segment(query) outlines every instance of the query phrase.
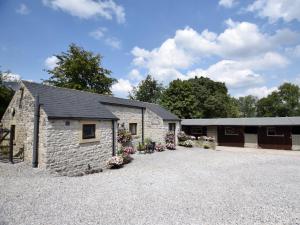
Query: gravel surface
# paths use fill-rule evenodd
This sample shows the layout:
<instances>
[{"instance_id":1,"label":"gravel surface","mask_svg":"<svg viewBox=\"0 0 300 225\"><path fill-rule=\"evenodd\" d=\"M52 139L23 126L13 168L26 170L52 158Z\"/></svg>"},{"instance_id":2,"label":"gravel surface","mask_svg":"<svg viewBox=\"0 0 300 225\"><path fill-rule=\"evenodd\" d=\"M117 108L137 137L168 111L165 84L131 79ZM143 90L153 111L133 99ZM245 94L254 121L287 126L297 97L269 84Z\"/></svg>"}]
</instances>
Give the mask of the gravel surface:
<instances>
[{"instance_id":1,"label":"gravel surface","mask_svg":"<svg viewBox=\"0 0 300 225\"><path fill-rule=\"evenodd\" d=\"M0 162L0 225L40 224L44 225L109 224L153 224L157 225L164 224L252 224L300 224L300 152L295 154L249 151L245 152L223 148L219 151L207 150L194 148L143 155L135 154L133 162L118 170L106 170L102 173L89 175L81 177L61 177L50 175L41 169L34 169L23 163L12 165Z\"/></svg>"}]
</instances>

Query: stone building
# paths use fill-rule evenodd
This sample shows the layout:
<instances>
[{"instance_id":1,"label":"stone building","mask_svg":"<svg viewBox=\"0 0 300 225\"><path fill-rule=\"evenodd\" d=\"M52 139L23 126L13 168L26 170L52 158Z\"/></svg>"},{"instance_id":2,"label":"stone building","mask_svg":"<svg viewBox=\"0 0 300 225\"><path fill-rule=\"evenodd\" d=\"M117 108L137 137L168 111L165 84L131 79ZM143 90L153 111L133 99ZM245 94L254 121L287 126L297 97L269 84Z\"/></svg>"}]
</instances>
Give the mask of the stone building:
<instances>
[{"instance_id":1,"label":"stone building","mask_svg":"<svg viewBox=\"0 0 300 225\"><path fill-rule=\"evenodd\" d=\"M119 98L81 91L55 87L24 81L22 81L11 102L2 118L2 123L3 127L14 131L14 152L23 149L25 161L30 162L36 167L46 168L52 172L56 172L66 175L77 175L83 173L87 170L98 170L105 167L106 161L116 152L117 148L116 140L118 126L123 126L133 134L134 143L143 142L145 138L150 138L157 143L164 143L164 138L167 132L171 130L177 133L180 129L180 119L176 116L158 105L149 103Z\"/></svg>"}]
</instances>

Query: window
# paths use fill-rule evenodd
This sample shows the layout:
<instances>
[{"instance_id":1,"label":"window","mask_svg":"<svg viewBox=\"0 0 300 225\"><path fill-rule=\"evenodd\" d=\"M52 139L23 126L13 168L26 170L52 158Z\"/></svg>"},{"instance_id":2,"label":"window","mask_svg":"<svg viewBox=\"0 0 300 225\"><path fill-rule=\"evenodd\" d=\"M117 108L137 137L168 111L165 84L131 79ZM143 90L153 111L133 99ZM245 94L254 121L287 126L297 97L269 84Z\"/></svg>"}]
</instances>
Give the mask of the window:
<instances>
[{"instance_id":1,"label":"window","mask_svg":"<svg viewBox=\"0 0 300 225\"><path fill-rule=\"evenodd\" d=\"M175 132L176 128L176 124L174 123L169 123L169 131L171 131Z\"/></svg>"},{"instance_id":2,"label":"window","mask_svg":"<svg viewBox=\"0 0 300 225\"><path fill-rule=\"evenodd\" d=\"M95 133L96 128L96 124L83 124L82 127L82 139L92 139L96 138Z\"/></svg>"},{"instance_id":3,"label":"window","mask_svg":"<svg viewBox=\"0 0 300 225\"><path fill-rule=\"evenodd\" d=\"M233 127L225 127L225 135L238 135L238 134L237 130Z\"/></svg>"},{"instance_id":4,"label":"window","mask_svg":"<svg viewBox=\"0 0 300 225\"><path fill-rule=\"evenodd\" d=\"M129 126L129 130L132 135L136 135L137 133L137 123L130 123Z\"/></svg>"},{"instance_id":5,"label":"window","mask_svg":"<svg viewBox=\"0 0 300 225\"><path fill-rule=\"evenodd\" d=\"M22 108L22 102L24 94L24 88L22 88L20 89L21 93L21 94L19 102L19 108Z\"/></svg>"},{"instance_id":6,"label":"window","mask_svg":"<svg viewBox=\"0 0 300 225\"><path fill-rule=\"evenodd\" d=\"M267 136L283 136L283 133L282 133L275 128L277 127L267 127Z\"/></svg>"},{"instance_id":7,"label":"window","mask_svg":"<svg viewBox=\"0 0 300 225\"><path fill-rule=\"evenodd\" d=\"M11 125L10 136L11 134L12 140L15 140L15 125Z\"/></svg>"}]
</instances>

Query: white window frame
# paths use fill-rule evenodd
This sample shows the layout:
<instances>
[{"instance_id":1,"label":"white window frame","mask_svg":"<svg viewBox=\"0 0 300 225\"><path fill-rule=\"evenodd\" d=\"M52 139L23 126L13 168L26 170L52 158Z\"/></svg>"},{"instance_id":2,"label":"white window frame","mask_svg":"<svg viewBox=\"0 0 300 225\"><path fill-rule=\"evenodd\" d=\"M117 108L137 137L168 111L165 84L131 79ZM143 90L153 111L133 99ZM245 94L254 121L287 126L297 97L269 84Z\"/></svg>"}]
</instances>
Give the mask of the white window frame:
<instances>
[{"instance_id":1,"label":"white window frame","mask_svg":"<svg viewBox=\"0 0 300 225\"><path fill-rule=\"evenodd\" d=\"M267 136L274 137L282 137L285 135L283 134L277 134L276 129L276 127L267 127ZM269 135L269 131L270 129L274 129L275 130L275 134L274 135L270 134Z\"/></svg>"},{"instance_id":2,"label":"white window frame","mask_svg":"<svg viewBox=\"0 0 300 225\"><path fill-rule=\"evenodd\" d=\"M228 129L234 129L235 132L236 132L236 129L233 127L225 127L224 130L224 134L227 136L237 136L240 134L236 133L228 133L227 130Z\"/></svg>"}]
</instances>

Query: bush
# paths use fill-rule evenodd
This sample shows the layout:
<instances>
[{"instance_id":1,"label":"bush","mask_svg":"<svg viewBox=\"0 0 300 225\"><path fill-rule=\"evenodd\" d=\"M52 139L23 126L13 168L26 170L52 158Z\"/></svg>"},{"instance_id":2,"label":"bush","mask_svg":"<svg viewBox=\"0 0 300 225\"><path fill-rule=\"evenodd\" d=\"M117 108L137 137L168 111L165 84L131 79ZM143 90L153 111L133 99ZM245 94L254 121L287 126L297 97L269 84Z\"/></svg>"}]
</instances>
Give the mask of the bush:
<instances>
[{"instance_id":1,"label":"bush","mask_svg":"<svg viewBox=\"0 0 300 225\"><path fill-rule=\"evenodd\" d=\"M167 133L165 139L166 143L175 143L175 136L174 132L171 131Z\"/></svg>"},{"instance_id":2,"label":"bush","mask_svg":"<svg viewBox=\"0 0 300 225\"><path fill-rule=\"evenodd\" d=\"M131 154L123 153L122 157L123 159L123 164L127 164L129 163L134 159L129 155Z\"/></svg>"},{"instance_id":3,"label":"bush","mask_svg":"<svg viewBox=\"0 0 300 225\"><path fill-rule=\"evenodd\" d=\"M161 152L165 150L165 146L160 143L155 146L155 150L158 152Z\"/></svg>"},{"instance_id":4,"label":"bush","mask_svg":"<svg viewBox=\"0 0 300 225\"><path fill-rule=\"evenodd\" d=\"M123 153L130 154L134 154L135 152L134 148L130 146L126 147L123 148Z\"/></svg>"},{"instance_id":5,"label":"bush","mask_svg":"<svg viewBox=\"0 0 300 225\"><path fill-rule=\"evenodd\" d=\"M140 151L145 151L146 149L146 145L144 144L139 142L137 149L137 151L142 152Z\"/></svg>"},{"instance_id":6,"label":"bush","mask_svg":"<svg viewBox=\"0 0 300 225\"><path fill-rule=\"evenodd\" d=\"M123 164L123 157L121 156L114 156L110 158L107 162L107 167L111 169L114 168L120 168Z\"/></svg>"},{"instance_id":7,"label":"bush","mask_svg":"<svg viewBox=\"0 0 300 225\"><path fill-rule=\"evenodd\" d=\"M176 148L175 144L173 143L167 143L166 146L167 149L170 150L175 150Z\"/></svg>"},{"instance_id":8,"label":"bush","mask_svg":"<svg viewBox=\"0 0 300 225\"><path fill-rule=\"evenodd\" d=\"M185 140L187 141L179 142L180 147L181 146L188 147L193 147L194 144L192 140Z\"/></svg>"},{"instance_id":9,"label":"bush","mask_svg":"<svg viewBox=\"0 0 300 225\"><path fill-rule=\"evenodd\" d=\"M206 142L203 146L204 149L209 149L210 147L211 146L207 143Z\"/></svg>"},{"instance_id":10,"label":"bush","mask_svg":"<svg viewBox=\"0 0 300 225\"><path fill-rule=\"evenodd\" d=\"M117 141L123 145L127 143L132 141L132 136L130 132L126 131L126 129L119 129L118 132Z\"/></svg>"},{"instance_id":11,"label":"bush","mask_svg":"<svg viewBox=\"0 0 300 225\"><path fill-rule=\"evenodd\" d=\"M193 147L193 141L191 140L187 140L184 142L184 146L187 147Z\"/></svg>"},{"instance_id":12,"label":"bush","mask_svg":"<svg viewBox=\"0 0 300 225\"><path fill-rule=\"evenodd\" d=\"M147 145L153 142L151 138L145 138L145 141L144 141L146 145Z\"/></svg>"},{"instance_id":13,"label":"bush","mask_svg":"<svg viewBox=\"0 0 300 225\"><path fill-rule=\"evenodd\" d=\"M183 142L189 139L189 136L185 134L185 132L184 131L180 131L177 136L178 140L181 142Z\"/></svg>"}]
</instances>

